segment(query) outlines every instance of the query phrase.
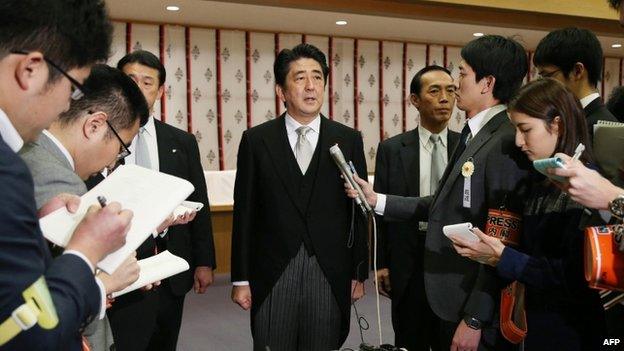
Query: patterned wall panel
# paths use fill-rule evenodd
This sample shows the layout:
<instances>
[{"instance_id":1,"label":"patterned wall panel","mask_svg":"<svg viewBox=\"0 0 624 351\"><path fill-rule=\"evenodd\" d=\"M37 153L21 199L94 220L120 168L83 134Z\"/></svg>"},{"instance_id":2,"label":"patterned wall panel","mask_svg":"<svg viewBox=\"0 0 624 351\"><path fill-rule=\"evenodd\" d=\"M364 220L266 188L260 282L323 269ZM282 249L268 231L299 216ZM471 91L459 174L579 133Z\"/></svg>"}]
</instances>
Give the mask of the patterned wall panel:
<instances>
[{"instance_id":1,"label":"patterned wall panel","mask_svg":"<svg viewBox=\"0 0 624 351\"><path fill-rule=\"evenodd\" d=\"M402 108L403 98L403 43L397 42L382 42L382 62L381 77L382 89L381 95L382 101L383 125L382 124L383 134L383 139L396 135L402 132L403 120L403 112Z\"/></svg>"},{"instance_id":2,"label":"patterned wall panel","mask_svg":"<svg viewBox=\"0 0 624 351\"><path fill-rule=\"evenodd\" d=\"M108 63L113 66L129 50L145 49L160 57L167 69L167 88L163 108L166 122L193 133L198 141L204 168L209 170L234 169L240 136L245 129L273 118L285 109L276 101L272 68L276 49L293 47L304 40L318 47L327 55L331 73L325 93L325 103L321 112L329 116L330 109L335 120L362 131L369 172L373 171L376 148L382 134L390 136L418 126L418 111L409 103L409 85L414 74L428 63L447 66L456 78L460 48L433 44L417 44L293 34L262 33L115 22L112 53ZM622 62L621 58L606 58L603 78L599 86L605 100L613 88L621 84ZM455 108L450 124L451 129L460 131L464 122L464 113ZM532 64L527 80L538 79L537 72ZM161 118L161 106L159 100L155 107L155 118Z\"/></svg>"},{"instance_id":3,"label":"patterned wall panel","mask_svg":"<svg viewBox=\"0 0 624 351\"><path fill-rule=\"evenodd\" d=\"M325 54L327 63L329 66L329 38L324 36L320 36L306 35L304 38L305 42L315 46L319 49ZM329 76L327 82L324 93L324 102L322 107L321 112L324 116L330 117L330 113L329 108L330 104L329 97Z\"/></svg>"},{"instance_id":4,"label":"patterned wall panel","mask_svg":"<svg viewBox=\"0 0 624 351\"><path fill-rule=\"evenodd\" d=\"M358 89L357 102L358 106L357 123L358 128L362 133L364 141L364 149L369 171L374 171L376 150L378 144L380 140L380 108L379 87L380 81L379 72L380 66L379 54L380 46L378 41L364 40L357 40L357 91Z\"/></svg>"},{"instance_id":5,"label":"patterned wall panel","mask_svg":"<svg viewBox=\"0 0 624 351\"><path fill-rule=\"evenodd\" d=\"M186 46L185 28L180 26L170 26L168 25L164 27L164 36L163 40L164 48L164 56L160 58L164 63L166 72L168 72L167 77L165 93L165 103L162 107L165 113L165 122L184 130L188 130L187 90Z\"/></svg>"},{"instance_id":6,"label":"patterned wall panel","mask_svg":"<svg viewBox=\"0 0 624 351\"><path fill-rule=\"evenodd\" d=\"M247 101L246 88L246 59L245 32L240 31L220 30L220 35L219 39L220 49L219 53L220 71L221 95L221 119L223 144L223 169L235 169L237 152L238 147L242 133L247 128L246 113L247 109L246 105Z\"/></svg>"},{"instance_id":7,"label":"patterned wall panel","mask_svg":"<svg viewBox=\"0 0 624 351\"><path fill-rule=\"evenodd\" d=\"M189 77L191 84L191 90L192 132L197 139L200 151L202 164L205 170L219 170L219 136L217 124L217 105L216 72L215 30L196 28L190 28L189 35L190 67Z\"/></svg>"},{"instance_id":8,"label":"patterned wall panel","mask_svg":"<svg viewBox=\"0 0 624 351\"><path fill-rule=\"evenodd\" d=\"M435 65L444 66L445 64L445 58L444 54L445 54L444 46L438 45L429 45L429 50L428 65Z\"/></svg>"},{"instance_id":9,"label":"patterned wall panel","mask_svg":"<svg viewBox=\"0 0 624 351\"><path fill-rule=\"evenodd\" d=\"M605 101L607 101L611 93L614 88L621 85L620 78L620 58L605 58L604 65L604 71L603 78L604 90L602 95Z\"/></svg>"},{"instance_id":10,"label":"patterned wall panel","mask_svg":"<svg viewBox=\"0 0 624 351\"><path fill-rule=\"evenodd\" d=\"M354 108L354 39L332 38L332 60L331 58L332 89L333 119L353 128L355 115Z\"/></svg>"},{"instance_id":11,"label":"patterned wall panel","mask_svg":"<svg viewBox=\"0 0 624 351\"><path fill-rule=\"evenodd\" d=\"M250 61L251 111L251 124L254 126L275 118L276 116L276 101L274 84L275 80L273 74L273 65L275 58L275 38L274 34L266 33L250 33Z\"/></svg>"},{"instance_id":12,"label":"patterned wall panel","mask_svg":"<svg viewBox=\"0 0 624 351\"><path fill-rule=\"evenodd\" d=\"M450 72L457 85L457 80L459 76L459 64L461 61L461 47L447 47L446 67ZM450 121L449 119L449 129L460 132L464 125L465 121L465 113L457 108L455 105Z\"/></svg>"},{"instance_id":13,"label":"patterned wall panel","mask_svg":"<svg viewBox=\"0 0 624 351\"><path fill-rule=\"evenodd\" d=\"M295 46L301 43L303 39L303 35L299 34L294 34L286 33L288 34L281 33L279 35L278 33L279 39L279 45L278 50L285 49L291 49Z\"/></svg>"},{"instance_id":14,"label":"patterned wall panel","mask_svg":"<svg viewBox=\"0 0 624 351\"><path fill-rule=\"evenodd\" d=\"M107 62L108 66L116 67L117 63L126 53L126 22L113 22L113 40L111 46L111 54Z\"/></svg>"},{"instance_id":15,"label":"patterned wall panel","mask_svg":"<svg viewBox=\"0 0 624 351\"><path fill-rule=\"evenodd\" d=\"M128 40L130 45L130 52L138 50L145 50L154 54L158 57L160 57L160 30L158 25L136 24L129 24L129 36ZM161 119L161 101L156 101L153 114L157 119Z\"/></svg>"},{"instance_id":16,"label":"patterned wall panel","mask_svg":"<svg viewBox=\"0 0 624 351\"><path fill-rule=\"evenodd\" d=\"M409 98L410 94L410 85L412 79L418 71L426 66L427 50L427 46L425 45L408 43L406 46L406 61L405 65L406 75L405 85L406 93L405 105L406 114L405 127L406 131L416 128L419 122L419 115L418 111L411 103Z\"/></svg>"}]
</instances>

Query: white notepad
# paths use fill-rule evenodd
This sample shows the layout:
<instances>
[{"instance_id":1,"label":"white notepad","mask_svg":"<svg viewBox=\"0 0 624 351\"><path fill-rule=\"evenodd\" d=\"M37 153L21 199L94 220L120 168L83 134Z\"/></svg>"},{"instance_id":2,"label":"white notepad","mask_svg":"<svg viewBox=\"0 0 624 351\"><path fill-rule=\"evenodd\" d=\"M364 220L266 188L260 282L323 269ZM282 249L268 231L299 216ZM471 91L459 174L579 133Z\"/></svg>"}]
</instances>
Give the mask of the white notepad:
<instances>
[{"instance_id":1,"label":"white notepad","mask_svg":"<svg viewBox=\"0 0 624 351\"><path fill-rule=\"evenodd\" d=\"M168 251L163 251L157 255L137 261L140 267L140 274L138 279L134 283L122 290L112 294L113 298L138 289L146 285L169 277L185 271L189 269L189 265L186 260L178 256L173 255Z\"/></svg>"},{"instance_id":2,"label":"white notepad","mask_svg":"<svg viewBox=\"0 0 624 351\"><path fill-rule=\"evenodd\" d=\"M99 184L81 197L80 207L76 213L72 214L62 208L40 219L40 226L46 239L59 246L65 247L78 224L90 205L98 204L97 196L104 196L108 202L118 201L124 209L132 210L134 215L126 239L126 244L121 248L107 256L98 263L98 268L110 274L134 251L143 243L146 239L173 211L180 204L193 192L194 186L186 180L135 165L124 165L119 167Z\"/></svg>"},{"instance_id":3,"label":"white notepad","mask_svg":"<svg viewBox=\"0 0 624 351\"><path fill-rule=\"evenodd\" d=\"M197 212L203 208L203 203L190 201L183 201L180 205L175 208L173 212L174 217L177 217L185 215L186 213L193 212Z\"/></svg>"}]
</instances>

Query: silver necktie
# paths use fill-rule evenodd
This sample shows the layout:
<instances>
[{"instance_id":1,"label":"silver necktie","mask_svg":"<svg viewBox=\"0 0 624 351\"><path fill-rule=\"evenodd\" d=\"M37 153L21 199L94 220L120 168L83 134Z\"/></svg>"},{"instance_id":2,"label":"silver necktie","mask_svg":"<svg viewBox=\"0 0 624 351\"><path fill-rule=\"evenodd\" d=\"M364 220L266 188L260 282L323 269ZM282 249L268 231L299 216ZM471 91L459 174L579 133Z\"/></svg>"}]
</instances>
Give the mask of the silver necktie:
<instances>
[{"instance_id":1,"label":"silver necktie","mask_svg":"<svg viewBox=\"0 0 624 351\"><path fill-rule=\"evenodd\" d=\"M146 132L145 128L142 127L138 135L135 153L136 153L136 164L139 166L150 169L152 168L151 160L148 147L147 139L145 134Z\"/></svg>"},{"instance_id":2,"label":"silver necktie","mask_svg":"<svg viewBox=\"0 0 624 351\"><path fill-rule=\"evenodd\" d=\"M441 143L441 136L437 134L433 134L430 136L430 140L433 146L431 156L430 183L430 195L433 195L437 189L438 185L446 166L444 161L443 150Z\"/></svg>"},{"instance_id":3,"label":"silver necktie","mask_svg":"<svg viewBox=\"0 0 624 351\"><path fill-rule=\"evenodd\" d=\"M303 174L305 174L308 167L312 158L313 152L312 145L306 137L307 133L313 129L307 126L302 126L298 128L297 127L296 132L298 136L297 141L295 147L295 157L300 168Z\"/></svg>"}]
</instances>

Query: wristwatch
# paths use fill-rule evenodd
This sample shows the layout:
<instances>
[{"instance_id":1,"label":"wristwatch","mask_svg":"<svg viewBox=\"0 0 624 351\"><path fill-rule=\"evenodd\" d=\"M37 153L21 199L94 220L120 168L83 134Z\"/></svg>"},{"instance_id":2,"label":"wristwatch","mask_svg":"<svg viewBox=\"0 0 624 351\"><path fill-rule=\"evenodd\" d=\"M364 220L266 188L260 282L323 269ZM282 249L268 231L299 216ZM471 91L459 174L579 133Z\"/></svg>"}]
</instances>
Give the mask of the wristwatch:
<instances>
[{"instance_id":1,"label":"wristwatch","mask_svg":"<svg viewBox=\"0 0 624 351\"><path fill-rule=\"evenodd\" d=\"M609 210L612 214L613 215L621 219L624 218L624 194L621 194L611 201L608 205Z\"/></svg>"},{"instance_id":2,"label":"wristwatch","mask_svg":"<svg viewBox=\"0 0 624 351\"><path fill-rule=\"evenodd\" d=\"M467 325L470 328L476 330L480 330L482 327L482 322L479 320L473 317L466 315L463 320Z\"/></svg>"}]
</instances>

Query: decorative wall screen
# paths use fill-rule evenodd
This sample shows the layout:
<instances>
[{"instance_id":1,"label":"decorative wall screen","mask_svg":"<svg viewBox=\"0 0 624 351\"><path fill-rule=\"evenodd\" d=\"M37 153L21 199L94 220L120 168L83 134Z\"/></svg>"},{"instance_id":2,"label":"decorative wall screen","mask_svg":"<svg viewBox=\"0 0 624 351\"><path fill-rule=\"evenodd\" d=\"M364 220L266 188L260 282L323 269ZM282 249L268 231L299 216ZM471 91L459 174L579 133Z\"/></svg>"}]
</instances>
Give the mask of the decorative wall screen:
<instances>
[{"instance_id":1,"label":"decorative wall screen","mask_svg":"<svg viewBox=\"0 0 624 351\"><path fill-rule=\"evenodd\" d=\"M456 79L460 58L460 47L379 40L368 40L337 37L199 28L173 25L156 25L115 22L112 56L108 63L114 66L123 55L139 48L150 51L160 57L167 70L166 92L155 108L155 116L170 124L194 134L199 144L203 167L207 170L220 170L235 169L238 145L243 131L280 115L284 110L283 104L276 98L272 66L277 51L305 42L315 45L326 54L330 70L322 113L332 119L361 131L364 139L364 148L369 172L373 172L378 141L416 127L418 123L418 112L409 102L409 85L414 74L428 63L446 66ZM611 90L622 83L622 58L605 58L603 79L599 87L607 98ZM461 131L464 121L464 113L456 108L450 122L450 129ZM526 81L537 78L532 65Z\"/></svg>"}]
</instances>

